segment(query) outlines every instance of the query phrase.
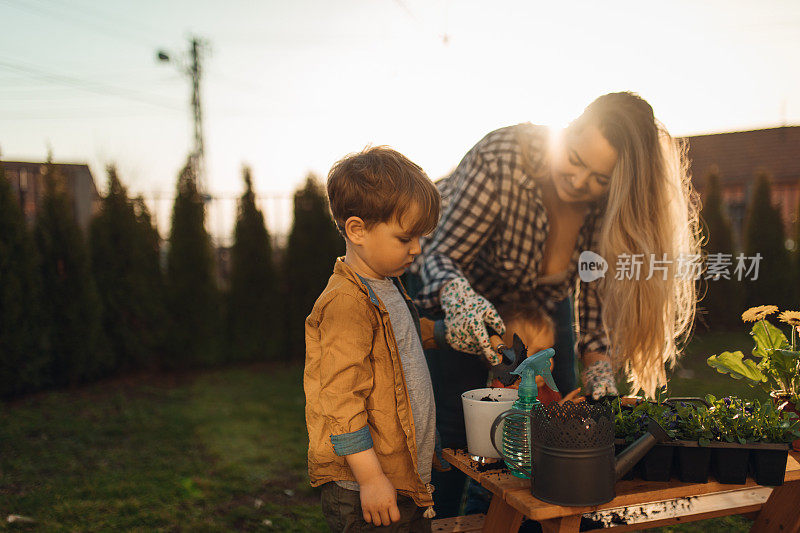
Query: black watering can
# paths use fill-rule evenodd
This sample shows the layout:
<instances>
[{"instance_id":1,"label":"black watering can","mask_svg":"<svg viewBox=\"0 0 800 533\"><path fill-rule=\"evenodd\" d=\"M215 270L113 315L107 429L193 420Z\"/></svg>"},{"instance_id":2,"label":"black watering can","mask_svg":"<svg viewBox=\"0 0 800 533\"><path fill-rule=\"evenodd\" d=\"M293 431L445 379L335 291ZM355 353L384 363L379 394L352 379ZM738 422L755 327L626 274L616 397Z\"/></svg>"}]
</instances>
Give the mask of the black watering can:
<instances>
[{"instance_id":1,"label":"black watering can","mask_svg":"<svg viewBox=\"0 0 800 533\"><path fill-rule=\"evenodd\" d=\"M624 475L654 446L667 438L666 432L652 419L648 420L648 432L614 457L614 425L610 405L566 402L562 406L557 403L535 405L530 412L511 410L504 412L496 419L492 429L492 442L503 459L513 464L518 464L514 458L508 457L496 442L497 429L501 421L513 415L523 416L530 419L531 432L529 436L532 468L531 491L534 496L549 503L566 506L589 506L603 504L615 498L615 483Z\"/></svg>"}]
</instances>

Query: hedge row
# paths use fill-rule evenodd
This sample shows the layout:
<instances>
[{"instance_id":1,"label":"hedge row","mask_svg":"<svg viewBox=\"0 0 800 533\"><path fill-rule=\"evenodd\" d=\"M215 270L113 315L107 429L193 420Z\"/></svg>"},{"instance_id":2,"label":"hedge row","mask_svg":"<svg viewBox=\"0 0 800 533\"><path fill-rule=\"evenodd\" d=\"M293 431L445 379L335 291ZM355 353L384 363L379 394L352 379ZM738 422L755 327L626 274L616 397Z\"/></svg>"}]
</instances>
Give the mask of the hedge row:
<instances>
[{"instance_id":1,"label":"hedge row","mask_svg":"<svg viewBox=\"0 0 800 533\"><path fill-rule=\"evenodd\" d=\"M109 166L107 192L86 236L79 230L57 166L47 163L44 178L46 190L33 228L27 226L17 200L0 167L0 397L8 398L47 388L76 385L112 375L156 369L181 370L234 362L303 357L301 324L329 277L334 258L343 252L343 243L329 217L324 191L312 174L294 196L294 221L286 250L273 250L262 212L257 208L249 169L243 172L246 189L239 202L231 260L230 283L221 288L215 269L215 251L205 227L205 209L191 165L187 163L178 176L169 237L164 248L143 199L129 197L114 168Z\"/></svg>"}]
</instances>

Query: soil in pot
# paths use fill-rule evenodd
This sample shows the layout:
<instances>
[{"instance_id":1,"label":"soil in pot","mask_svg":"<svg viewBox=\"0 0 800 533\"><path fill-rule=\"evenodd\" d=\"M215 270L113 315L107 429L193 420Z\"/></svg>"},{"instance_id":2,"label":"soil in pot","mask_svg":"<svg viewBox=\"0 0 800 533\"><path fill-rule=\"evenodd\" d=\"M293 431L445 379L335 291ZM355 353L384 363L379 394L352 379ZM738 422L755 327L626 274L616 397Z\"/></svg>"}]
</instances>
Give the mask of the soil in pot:
<instances>
[{"instance_id":1,"label":"soil in pot","mask_svg":"<svg viewBox=\"0 0 800 533\"><path fill-rule=\"evenodd\" d=\"M708 477L711 453L711 448L707 447L702 447L695 443L686 443L686 445L675 446L676 471L679 478L682 482L689 483L707 483Z\"/></svg>"},{"instance_id":2,"label":"soil in pot","mask_svg":"<svg viewBox=\"0 0 800 533\"><path fill-rule=\"evenodd\" d=\"M713 447L711 455L711 468L714 475L718 482L725 484L745 484L748 471L748 458L750 450L743 445L738 445L730 444L726 446L722 444L726 447Z\"/></svg>"},{"instance_id":3,"label":"soil in pot","mask_svg":"<svg viewBox=\"0 0 800 533\"><path fill-rule=\"evenodd\" d=\"M641 478L647 481L669 481L671 473L671 468L673 460L673 452L674 448L671 446L657 445L649 451L640 462L640 468Z\"/></svg>"},{"instance_id":4,"label":"soil in pot","mask_svg":"<svg viewBox=\"0 0 800 533\"><path fill-rule=\"evenodd\" d=\"M757 484L761 485L776 486L783 485L788 455L788 445L781 449L769 449L759 448L751 450L750 460L753 476Z\"/></svg>"}]
</instances>

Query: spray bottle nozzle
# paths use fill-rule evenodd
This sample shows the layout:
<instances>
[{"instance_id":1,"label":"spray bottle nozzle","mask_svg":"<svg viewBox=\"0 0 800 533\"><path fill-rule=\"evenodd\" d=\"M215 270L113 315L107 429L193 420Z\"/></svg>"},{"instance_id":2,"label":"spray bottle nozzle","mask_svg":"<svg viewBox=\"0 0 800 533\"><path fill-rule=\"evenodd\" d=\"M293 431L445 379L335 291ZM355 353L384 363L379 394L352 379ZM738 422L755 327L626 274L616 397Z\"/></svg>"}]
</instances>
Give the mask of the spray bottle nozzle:
<instances>
[{"instance_id":1,"label":"spray bottle nozzle","mask_svg":"<svg viewBox=\"0 0 800 533\"><path fill-rule=\"evenodd\" d=\"M550 360L556 354L552 348L550 348L540 351L521 362L517 369L510 373L521 376L521 382L519 388L519 397L537 398L538 394L538 388L536 384L536 376L541 375L546 383L554 392L558 392L557 387L552 377L550 370Z\"/></svg>"}]
</instances>

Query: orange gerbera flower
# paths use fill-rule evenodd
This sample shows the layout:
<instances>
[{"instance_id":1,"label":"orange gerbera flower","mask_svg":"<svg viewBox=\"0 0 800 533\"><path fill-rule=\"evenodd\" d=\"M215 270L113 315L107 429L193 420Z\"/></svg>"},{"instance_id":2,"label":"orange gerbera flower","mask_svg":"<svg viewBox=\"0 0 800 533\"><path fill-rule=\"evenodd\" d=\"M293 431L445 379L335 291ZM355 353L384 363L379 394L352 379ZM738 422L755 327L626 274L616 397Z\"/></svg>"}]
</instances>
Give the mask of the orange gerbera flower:
<instances>
[{"instance_id":1,"label":"orange gerbera flower","mask_svg":"<svg viewBox=\"0 0 800 533\"><path fill-rule=\"evenodd\" d=\"M796 327L800 325L800 311L784 311L777 317L780 321L791 325Z\"/></svg>"},{"instance_id":2,"label":"orange gerbera flower","mask_svg":"<svg viewBox=\"0 0 800 533\"><path fill-rule=\"evenodd\" d=\"M761 305L763 306L758 306L747 309L742 315L742 320L745 322L753 322L757 321L762 320L767 316L772 314L778 311L778 307L773 305Z\"/></svg>"}]
</instances>

